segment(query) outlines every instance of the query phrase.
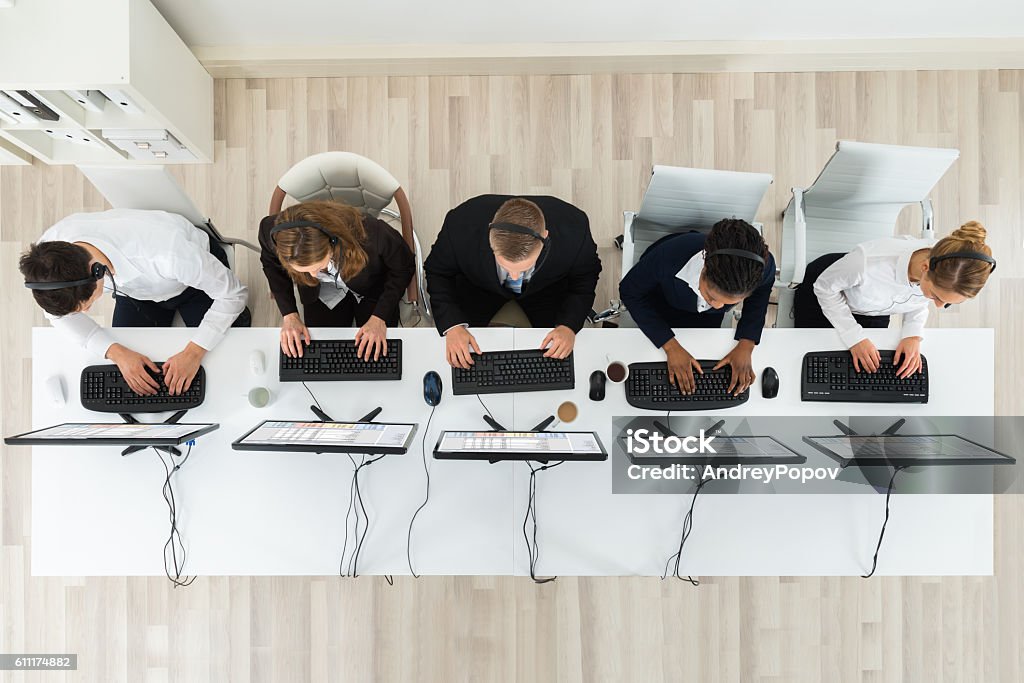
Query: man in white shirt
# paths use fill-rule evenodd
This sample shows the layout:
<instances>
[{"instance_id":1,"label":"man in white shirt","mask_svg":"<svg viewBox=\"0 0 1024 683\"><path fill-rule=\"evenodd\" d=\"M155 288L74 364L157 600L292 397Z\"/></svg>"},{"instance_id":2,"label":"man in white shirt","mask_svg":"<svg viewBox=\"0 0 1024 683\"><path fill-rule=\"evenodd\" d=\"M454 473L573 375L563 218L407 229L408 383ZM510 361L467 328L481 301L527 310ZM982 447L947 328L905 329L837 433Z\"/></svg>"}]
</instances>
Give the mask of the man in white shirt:
<instances>
[{"instance_id":1,"label":"man in white shirt","mask_svg":"<svg viewBox=\"0 0 1024 683\"><path fill-rule=\"evenodd\" d=\"M53 225L20 259L20 269L28 285L43 283L80 283L46 290L32 287L33 295L55 327L64 331L90 352L115 362L131 388L140 395L155 395L160 385L150 372L160 372L151 359L114 341L114 337L85 314L106 289L114 292L116 301L112 327L168 327L178 312L188 327L197 327L192 339L181 352L170 357L163 365L163 380L172 395L186 390L197 373L203 356L223 338L230 326L248 324L247 289L227 267L226 257L220 246L182 216L161 211L115 209L106 212L74 214Z\"/></svg>"}]
</instances>

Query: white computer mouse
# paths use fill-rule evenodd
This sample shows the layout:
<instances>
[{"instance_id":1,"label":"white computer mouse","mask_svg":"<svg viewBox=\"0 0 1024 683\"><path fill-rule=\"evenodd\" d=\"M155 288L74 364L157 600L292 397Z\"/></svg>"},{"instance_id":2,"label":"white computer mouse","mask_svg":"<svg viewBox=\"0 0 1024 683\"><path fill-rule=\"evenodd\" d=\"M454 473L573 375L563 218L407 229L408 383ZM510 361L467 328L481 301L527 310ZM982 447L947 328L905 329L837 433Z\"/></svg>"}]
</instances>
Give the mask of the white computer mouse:
<instances>
[{"instance_id":1,"label":"white computer mouse","mask_svg":"<svg viewBox=\"0 0 1024 683\"><path fill-rule=\"evenodd\" d=\"M259 350L253 350L250 355L250 367L253 374L258 375L264 374L266 366L265 365L265 356L263 352Z\"/></svg>"},{"instance_id":2,"label":"white computer mouse","mask_svg":"<svg viewBox=\"0 0 1024 683\"><path fill-rule=\"evenodd\" d=\"M45 383L46 391L49 399L54 407L65 407L67 396L66 387L63 379L59 374L48 378Z\"/></svg>"}]
</instances>

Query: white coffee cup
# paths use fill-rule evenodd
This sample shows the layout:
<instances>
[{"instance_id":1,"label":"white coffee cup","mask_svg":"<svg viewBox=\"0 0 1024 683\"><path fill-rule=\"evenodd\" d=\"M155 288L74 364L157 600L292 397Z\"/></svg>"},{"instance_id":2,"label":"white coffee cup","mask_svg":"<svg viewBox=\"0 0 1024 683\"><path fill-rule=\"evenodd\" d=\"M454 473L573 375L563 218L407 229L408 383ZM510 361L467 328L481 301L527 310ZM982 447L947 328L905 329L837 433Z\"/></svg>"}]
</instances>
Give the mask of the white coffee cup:
<instances>
[{"instance_id":1,"label":"white coffee cup","mask_svg":"<svg viewBox=\"0 0 1024 683\"><path fill-rule=\"evenodd\" d=\"M625 382L629 375L629 369L626 363L619 361L611 361L607 367L605 373L609 381L616 383L621 383Z\"/></svg>"},{"instance_id":2,"label":"white coffee cup","mask_svg":"<svg viewBox=\"0 0 1024 683\"><path fill-rule=\"evenodd\" d=\"M272 400L272 395L268 388L262 387L255 387L249 390L247 397L250 405L255 408L263 408L269 405Z\"/></svg>"}]
</instances>

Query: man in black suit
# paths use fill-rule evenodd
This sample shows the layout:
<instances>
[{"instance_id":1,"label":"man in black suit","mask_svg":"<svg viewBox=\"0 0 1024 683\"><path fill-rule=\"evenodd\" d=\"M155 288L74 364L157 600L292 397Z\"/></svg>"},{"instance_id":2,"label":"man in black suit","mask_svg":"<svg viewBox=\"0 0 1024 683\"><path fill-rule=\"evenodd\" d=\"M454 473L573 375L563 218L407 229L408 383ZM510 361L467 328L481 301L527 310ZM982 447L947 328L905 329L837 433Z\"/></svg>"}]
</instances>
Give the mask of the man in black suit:
<instances>
[{"instance_id":1,"label":"man in black suit","mask_svg":"<svg viewBox=\"0 0 1024 683\"><path fill-rule=\"evenodd\" d=\"M483 195L470 199L449 212L425 263L427 286L437 330L446 337L446 356L451 366L468 368L473 362L469 351L482 352L467 326L486 326L499 309L514 298L535 327L552 328L541 344L549 357L564 358L573 350L576 332L581 329L593 305L601 264L585 212L557 198L544 196L522 197Z\"/></svg>"}]
</instances>

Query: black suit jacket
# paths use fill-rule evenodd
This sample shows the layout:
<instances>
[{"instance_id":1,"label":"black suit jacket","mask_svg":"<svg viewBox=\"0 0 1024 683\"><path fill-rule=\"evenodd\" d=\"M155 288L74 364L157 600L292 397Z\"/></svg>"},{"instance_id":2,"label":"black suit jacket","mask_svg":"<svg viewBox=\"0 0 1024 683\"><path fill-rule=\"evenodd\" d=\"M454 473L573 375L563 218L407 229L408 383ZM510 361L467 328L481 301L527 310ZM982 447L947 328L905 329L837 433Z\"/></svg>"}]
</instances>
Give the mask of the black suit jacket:
<instances>
[{"instance_id":1,"label":"black suit jacket","mask_svg":"<svg viewBox=\"0 0 1024 683\"><path fill-rule=\"evenodd\" d=\"M364 216L363 223L366 233L366 239L362 244L367 256L367 264L357 275L346 282L350 289L371 301L375 301L374 314L385 320L391 319L405 290L415 273L415 260L412 252L398 231L379 219ZM295 284L279 260L270 233L277 216L267 216L260 223L258 235L261 251L261 263L272 293L283 316L297 312L294 287L298 288L300 298L305 306L319 300L319 284L313 287Z\"/></svg>"},{"instance_id":2,"label":"black suit jacket","mask_svg":"<svg viewBox=\"0 0 1024 683\"><path fill-rule=\"evenodd\" d=\"M469 322L470 317L460 304L478 298L511 300L517 296L498 281L496 261L489 243L489 225L502 203L514 197L502 195L482 195L469 200L448 212L440 232L424 264L429 296L437 329L441 333L456 325ZM549 295L562 297L557 314L558 323L579 332L592 308L601 266L586 214L578 208L557 198L546 196L523 197L536 203L543 212L549 237L530 280L524 283L522 292L517 299L526 307L528 301Z\"/></svg>"},{"instance_id":3,"label":"black suit jacket","mask_svg":"<svg viewBox=\"0 0 1024 683\"><path fill-rule=\"evenodd\" d=\"M698 231L666 236L649 247L620 283L620 296L638 326L656 347L660 348L674 336L666 317L670 316L673 309L697 313L697 296L687 283L675 276L691 258L704 249L706 235ZM773 256L769 252L761 281L757 287L743 302L743 313L735 331L735 340L747 339L759 344L775 276L775 264ZM722 307L727 311L733 307L729 305Z\"/></svg>"}]
</instances>

